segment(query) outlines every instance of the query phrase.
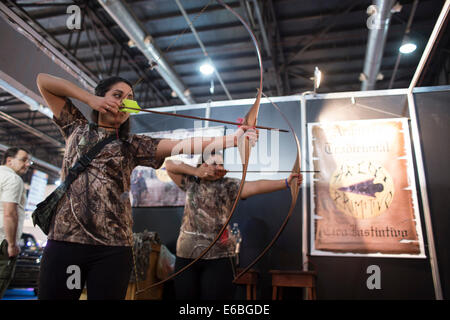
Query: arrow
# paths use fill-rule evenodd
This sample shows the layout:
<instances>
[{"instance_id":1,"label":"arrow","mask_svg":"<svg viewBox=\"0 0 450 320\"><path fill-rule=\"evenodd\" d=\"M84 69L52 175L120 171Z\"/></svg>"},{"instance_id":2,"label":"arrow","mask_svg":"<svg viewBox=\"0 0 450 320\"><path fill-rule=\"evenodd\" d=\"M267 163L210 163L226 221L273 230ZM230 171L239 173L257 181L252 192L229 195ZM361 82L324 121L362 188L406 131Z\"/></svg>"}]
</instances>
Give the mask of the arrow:
<instances>
[{"instance_id":1,"label":"arrow","mask_svg":"<svg viewBox=\"0 0 450 320\"><path fill-rule=\"evenodd\" d=\"M127 106L126 108L122 108L121 111L127 111L123 109L129 109L135 111L147 112L152 113L163 115L167 115L177 117L187 118L197 120L209 121L214 122L230 124L239 126L243 125L241 123L228 121L224 120L218 120L209 118L205 118L199 117L172 113L159 111L140 109ZM276 130L282 132L289 132L288 130L269 127L263 126L258 126L257 124L256 128L268 130Z\"/></svg>"}]
</instances>

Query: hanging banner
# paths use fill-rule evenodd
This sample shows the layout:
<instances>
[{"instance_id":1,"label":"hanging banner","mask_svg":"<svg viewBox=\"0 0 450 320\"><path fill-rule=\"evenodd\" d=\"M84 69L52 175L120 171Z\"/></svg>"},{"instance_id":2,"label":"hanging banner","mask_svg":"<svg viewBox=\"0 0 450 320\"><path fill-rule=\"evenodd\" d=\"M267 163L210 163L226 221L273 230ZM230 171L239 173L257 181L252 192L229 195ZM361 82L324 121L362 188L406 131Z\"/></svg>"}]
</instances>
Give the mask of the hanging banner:
<instances>
[{"instance_id":1,"label":"hanging banner","mask_svg":"<svg viewBox=\"0 0 450 320\"><path fill-rule=\"evenodd\" d=\"M408 125L407 119L380 119L321 123L309 123L309 138L310 162L319 173L315 173L311 189L311 255L377 256L390 257L412 257L425 258L418 203L417 199Z\"/></svg>"}]
</instances>

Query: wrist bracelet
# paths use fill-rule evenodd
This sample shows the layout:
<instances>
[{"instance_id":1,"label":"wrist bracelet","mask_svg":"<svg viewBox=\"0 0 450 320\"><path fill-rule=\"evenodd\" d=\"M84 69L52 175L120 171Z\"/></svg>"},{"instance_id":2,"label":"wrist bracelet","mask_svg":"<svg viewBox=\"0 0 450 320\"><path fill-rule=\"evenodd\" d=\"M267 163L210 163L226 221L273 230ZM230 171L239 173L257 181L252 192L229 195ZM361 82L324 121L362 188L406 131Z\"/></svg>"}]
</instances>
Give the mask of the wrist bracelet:
<instances>
[{"instance_id":1,"label":"wrist bracelet","mask_svg":"<svg viewBox=\"0 0 450 320\"><path fill-rule=\"evenodd\" d=\"M286 187L289 189L290 189L290 187L288 183L287 178L285 180Z\"/></svg>"}]
</instances>

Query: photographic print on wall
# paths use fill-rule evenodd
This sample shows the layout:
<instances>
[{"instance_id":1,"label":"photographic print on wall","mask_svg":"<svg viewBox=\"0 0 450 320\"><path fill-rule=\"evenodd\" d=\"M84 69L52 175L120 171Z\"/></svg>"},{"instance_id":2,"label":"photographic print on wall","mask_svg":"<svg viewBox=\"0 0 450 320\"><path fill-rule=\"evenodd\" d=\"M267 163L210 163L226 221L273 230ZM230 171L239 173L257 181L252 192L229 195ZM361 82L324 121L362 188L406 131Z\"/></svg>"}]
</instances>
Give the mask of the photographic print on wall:
<instances>
[{"instance_id":1,"label":"photographic print on wall","mask_svg":"<svg viewBox=\"0 0 450 320\"><path fill-rule=\"evenodd\" d=\"M131 185L130 200L133 207L151 207L174 206L184 206L185 202L185 193L175 185L168 175L165 167L165 163L157 170L149 167L139 166L134 169L131 176ZM201 136L204 137L212 137L223 136L225 132L225 126L220 126L216 127L184 129L179 129L168 131L141 133L145 135L156 138L182 139ZM167 158L172 160L176 159L195 167L199 162L201 155L187 155L181 154Z\"/></svg>"}]
</instances>

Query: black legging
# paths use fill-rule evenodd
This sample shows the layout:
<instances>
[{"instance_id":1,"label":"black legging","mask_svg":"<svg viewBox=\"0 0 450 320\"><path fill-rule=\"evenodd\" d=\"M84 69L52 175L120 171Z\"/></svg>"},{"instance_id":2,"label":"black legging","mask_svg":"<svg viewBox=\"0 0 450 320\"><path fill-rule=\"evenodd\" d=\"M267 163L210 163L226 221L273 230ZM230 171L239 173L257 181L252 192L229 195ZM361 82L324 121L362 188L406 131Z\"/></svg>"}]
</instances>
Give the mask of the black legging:
<instances>
[{"instance_id":1,"label":"black legging","mask_svg":"<svg viewBox=\"0 0 450 320\"><path fill-rule=\"evenodd\" d=\"M236 286L232 282L234 277L233 275L232 260L229 258L220 258L218 259L202 259L189 268L178 276L174 278L176 297L177 300L228 300L233 299ZM188 259L176 257L175 267L175 271L178 271L194 259Z\"/></svg>"},{"instance_id":2,"label":"black legging","mask_svg":"<svg viewBox=\"0 0 450 320\"><path fill-rule=\"evenodd\" d=\"M75 300L79 299L85 283L87 287L88 300L111 300L124 299L125 297L133 264L131 247L116 246L91 245L49 240L44 250L40 270L39 288L38 295L39 299L71 299ZM68 266L77 266L81 272L80 289L75 288L71 289L68 287L73 287L75 271Z\"/></svg>"}]
</instances>

